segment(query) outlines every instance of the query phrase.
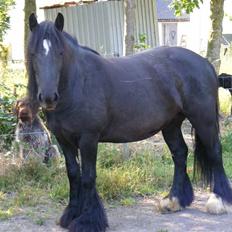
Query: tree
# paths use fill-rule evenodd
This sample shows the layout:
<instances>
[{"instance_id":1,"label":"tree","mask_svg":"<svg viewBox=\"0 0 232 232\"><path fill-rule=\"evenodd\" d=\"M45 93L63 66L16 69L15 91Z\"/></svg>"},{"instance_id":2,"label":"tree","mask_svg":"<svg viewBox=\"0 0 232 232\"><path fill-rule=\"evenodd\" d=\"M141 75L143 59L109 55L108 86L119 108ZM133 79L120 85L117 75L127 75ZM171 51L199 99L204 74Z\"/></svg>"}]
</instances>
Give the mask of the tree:
<instances>
[{"instance_id":1,"label":"tree","mask_svg":"<svg viewBox=\"0 0 232 232\"><path fill-rule=\"evenodd\" d=\"M199 8L199 4L204 2L202 1L204 0L172 0L171 4L170 5L171 8L175 10L175 14L179 16L181 15L183 10L187 13L188 13L188 14L192 12L196 7Z\"/></svg>"},{"instance_id":2,"label":"tree","mask_svg":"<svg viewBox=\"0 0 232 232\"><path fill-rule=\"evenodd\" d=\"M211 21L211 30L209 40L208 39L207 55L206 55L208 59L214 66L217 73L218 75L220 68L221 61L220 58L221 41L222 33L222 23L224 15L224 0L211 0L210 9L211 7L211 17L210 15Z\"/></svg>"},{"instance_id":3,"label":"tree","mask_svg":"<svg viewBox=\"0 0 232 232\"><path fill-rule=\"evenodd\" d=\"M210 62L214 65L216 72L219 73L220 65L220 52L221 46L222 28L222 24L224 13L223 6L224 8L224 0L212 0L210 1L211 21L211 30L208 42L207 50L207 54L206 56ZM175 11L177 15L181 14L182 10L184 10L188 13L192 12L194 8L198 7L199 9L199 4L203 2L203 0L172 0L171 6Z\"/></svg>"},{"instance_id":4,"label":"tree","mask_svg":"<svg viewBox=\"0 0 232 232\"><path fill-rule=\"evenodd\" d=\"M25 62L27 57L26 50L27 52L27 47L29 32L30 32L29 29L29 20L28 20L30 15L32 14L30 13L36 13L36 0L25 0L24 11L24 54Z\"/></svg>"},{"instance_id":5,"label":"tree","mask_svg":"<svg viewBox=\"0 0 232 232\"><path fill-rule=\"evenodd\" d=\"M124 55L129 55L133 54L134 49L135 37L134 39L135 23L135 13L136 5L135 0L124 0L124 7L125 11L124 18Z\"/></svg>"},{"instance_id":6,"label":"tree","mask_svg":"<svg viewBox=\"0 0 232 232\"><path fill-rule=\"evenodd\" d=\"M8 14L9 8L14 4L14 0L0 0L0 42L4 41L3 40L3 37L5 34L7 30L7 28L8 30L10 26L9 24L10 18Z\"/></svg>"}]
</instances>

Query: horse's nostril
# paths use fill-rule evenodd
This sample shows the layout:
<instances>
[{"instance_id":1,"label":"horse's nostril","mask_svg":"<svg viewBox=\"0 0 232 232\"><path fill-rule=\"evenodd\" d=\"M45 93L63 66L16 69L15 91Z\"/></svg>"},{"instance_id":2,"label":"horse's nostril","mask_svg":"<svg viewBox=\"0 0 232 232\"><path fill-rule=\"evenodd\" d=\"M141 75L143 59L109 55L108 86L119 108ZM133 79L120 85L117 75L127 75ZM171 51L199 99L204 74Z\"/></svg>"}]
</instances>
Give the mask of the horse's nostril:
<instances>
[{"instance_id":1,"label":"horse's nostril","mask_svg":"<svg viewBox=\"0 0 232 232\"><path fill-rule=\"evenodd\" d=\"M42 95L41 92L38 96L39 101L42 102Z\"/></svg>"}]
</instances>

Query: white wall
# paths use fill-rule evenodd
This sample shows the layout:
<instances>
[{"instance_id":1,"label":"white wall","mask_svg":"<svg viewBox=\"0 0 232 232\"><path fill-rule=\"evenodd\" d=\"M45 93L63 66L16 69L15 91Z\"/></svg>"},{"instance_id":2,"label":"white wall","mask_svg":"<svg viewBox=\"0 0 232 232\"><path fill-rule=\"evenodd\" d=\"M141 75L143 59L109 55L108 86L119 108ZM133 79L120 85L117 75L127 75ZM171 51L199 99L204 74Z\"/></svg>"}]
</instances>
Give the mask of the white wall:
<instances>
[{"instance_id":1,"label":"white wall","mask_svg":"<svg viewBox=\"0 0 232 232\"><path fill-rule=\"evenodd\" d=\"M189 26L190 22L179 22L177 28L178 32L177 35L177 46L181 46L181 41L184 36L186 39L186 47L188 47L189 35Z\"/></svg>"},{"instance_id":2,"label":"white wall","mask_svg":"<svg viewBox=\"0 0 232 232\"><path fill-rule=\"evenodd\" d=\"M200 9L195 9L193 13L190 14L190 21L188 22L178 22L177 31L177 45L180 46L181 44L181 38L182 36L186 36L187 43L187 48L201 54L205 52L207 47L207 42L209 33L210 21L210 0L205 0L203 4L200 5ZM162 38L162 23L159 23L159 37L161 42L163 41Z\"/></svg>"},{"instance_id":3,"label":"white wall","mask_svg":"<svg viewBox=\"0 0 232 232\"><path fill-rule=\"evenodd\" d=\"M203 55L205 55L206 54L208 38L209 38L209 34L211 29L210 12L210 0L205 0L203 4L201 6L200 4L200 9L195 9L193 13L190 16L190 20L191 26L190 24L189 43L189 49L190 49ZM226 34L232 34L232 22L227 15L230 15L232 18L232 11L231 13L232 5L232 1L230 0L225 0L224 5L224 9L225 15L223 21L223 33Z\"/></svg>"},{"instance_id":4,"label":"white wall","mask_svg":"<svg viewBox=\"0 0 232 232\"><path fill-rule=\"evenodd\" d=\"M11 52L10 56L15 60L20 60L24 57L23 51L24 29L24 10L23 12L24 5L24 1L22 0L16 0L16 5L11 9L9 13L10 17L10 28L7 32L6 36L4 38L4 43L10 46L11 50Z\"/></svg>"},{"instance_id":5,"label":"white wall","mask_svg":"<svg viewBox=\"0 0 232 232\"><path fill-rule=\"evenodd\" d=\"M4 42L5 44L10 46L10 58L13 60L23 60L24 58L24 0L16 0L14 5L11 9L9 13L10 17L10 24L11 26L4 38ZM39 10L39 8L43 2L48 1L46 0L37 0L37 11L38 21L40 21L44 20L44 14L43 10Z\"/></svg>"},{"instance_id":6,"label":"white wall","mask_svg":"<svg viewBox=\"0 0 232 232\"><path fill-rule=\"evenodd\" d=\"M189 36L188 48L200 54L205 55L207 47L207 43L209 35L210 27L210 0L205 0L203 4L200 5L200 9L195 9L194 12L190 14Z\"/></svg>"},{"instance_id":7,"label":"white wall","mask_svg":"<svg viewBox=\"0 0 232 232\"><path fill-rule=\"evenodd\" d=\"M224 9L225 15L223 23L223 33L226 34L232 34L232 20L229 19L232 19L232 10L231 12L232 6L232 1L230 0L226 0L224 4Z\"/></svg>"}]
</instances>

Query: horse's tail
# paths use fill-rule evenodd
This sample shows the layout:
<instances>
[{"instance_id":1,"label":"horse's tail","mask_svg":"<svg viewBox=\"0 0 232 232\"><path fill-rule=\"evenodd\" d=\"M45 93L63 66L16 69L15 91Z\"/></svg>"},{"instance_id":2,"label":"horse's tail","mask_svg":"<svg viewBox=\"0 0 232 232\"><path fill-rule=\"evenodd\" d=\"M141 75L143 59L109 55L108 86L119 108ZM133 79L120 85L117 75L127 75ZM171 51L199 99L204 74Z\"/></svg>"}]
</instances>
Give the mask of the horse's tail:
<instances>
[{"instance_id":1,"label":"horse's tail","mask_svg":"<svg viewBox=\"0 0 232 232\"><path fill-rule=\"evenodd\" d=\"M200 177L203 183L203 184L207 185L212 183L212 179L213 173L211 160L208 157L207 151L199 136L195 130L195 136L194 157L194 162L193 179L197 181ZM214 95L215 99L215 122L214 120L215 126L215 132L216 136L220 136L219 116L219 108L218 87L218 78L216 73L215 70L211 64L210 63L211 69L211 77L215 78L216 79L216 83ZM220 150L221 148L221 144L219 144L220 146Z\"/></svg>"},{"instance_id":2,"label":"horse's tail","mask_svg":"<svg viewBox=\"0 0 232 232\"><path fill-rule=\"evenodd\" d=\"M207 152L199 137L195 131L195 138L194 157L194 164L193 179L196 181L200 179L201 179L203 184L206 185L206 186L212 182L212 167L209 162L207 156Z\"/></svg>"}]
</instances>

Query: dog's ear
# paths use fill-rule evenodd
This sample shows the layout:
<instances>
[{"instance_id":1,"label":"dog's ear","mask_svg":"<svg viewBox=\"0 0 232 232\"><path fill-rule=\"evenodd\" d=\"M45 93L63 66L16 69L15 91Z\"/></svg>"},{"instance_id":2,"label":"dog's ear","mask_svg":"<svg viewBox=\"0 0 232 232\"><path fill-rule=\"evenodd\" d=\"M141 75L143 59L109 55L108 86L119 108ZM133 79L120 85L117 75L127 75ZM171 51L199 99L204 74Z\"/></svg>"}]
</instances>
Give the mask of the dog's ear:
<instances>
[{"instance_id":1,"label":"dog's ear","mask_svg":"<svg viewBox=\"0 0 232 232\"><path fill-rule=\"evenodd\" d=\"M16 101L15 105L14 105L12 110L13 114L17 116L18 119L19 109L19 105L21 102L21 100L17 100L19 101Z\"/></svg>"},{"instance_id":2,"label":"dog's ear","mask_svg":"<svg viewBox=\"0 0 232 232\"><path fill-rule=\"evenodd\" d=\"M14 115L18 115L19 105L19 104L21 101L22 100L17 100L14 106L13 105L13 110L12 110Z\"/></svg>"}]
</instances>

